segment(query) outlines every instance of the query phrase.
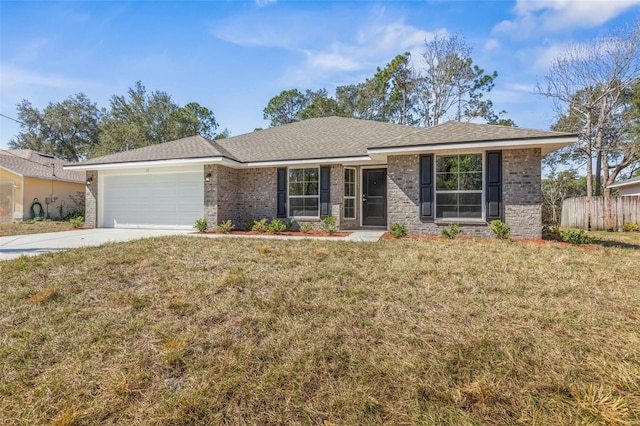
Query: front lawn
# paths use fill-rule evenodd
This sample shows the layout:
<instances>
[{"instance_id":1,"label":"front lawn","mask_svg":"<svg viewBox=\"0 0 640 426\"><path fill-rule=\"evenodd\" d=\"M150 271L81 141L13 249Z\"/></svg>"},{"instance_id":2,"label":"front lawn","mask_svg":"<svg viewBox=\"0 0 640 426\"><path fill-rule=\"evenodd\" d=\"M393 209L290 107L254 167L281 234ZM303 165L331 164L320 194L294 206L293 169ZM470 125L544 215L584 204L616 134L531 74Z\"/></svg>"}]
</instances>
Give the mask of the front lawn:
<instances>
[{"instance_id":1,"label":"front lawn","mask_svg":"<svg viewBox=\"0 0 640 426\"><path fill-rule=\"evenodd\" d=\"M44 220L42 221L26 221L0 224L0 237L7 236L31 234L55 232L72 230L73 228L69 221L56 221Z\"/></svg>"},{"instance_id":2,"label":"front lawn","mask_svg":"<svg viewBox=\"0 0 640 426\"><path fill-rule=\"evenodd\" d=\"M640 246L607 247L597 244L589 247L488 240L389 240L376 243L199 238L178 236L115 244L0 262L0 424L293 424L351 425L356 424L640 424Z\"/></svg>"}]
</instances>

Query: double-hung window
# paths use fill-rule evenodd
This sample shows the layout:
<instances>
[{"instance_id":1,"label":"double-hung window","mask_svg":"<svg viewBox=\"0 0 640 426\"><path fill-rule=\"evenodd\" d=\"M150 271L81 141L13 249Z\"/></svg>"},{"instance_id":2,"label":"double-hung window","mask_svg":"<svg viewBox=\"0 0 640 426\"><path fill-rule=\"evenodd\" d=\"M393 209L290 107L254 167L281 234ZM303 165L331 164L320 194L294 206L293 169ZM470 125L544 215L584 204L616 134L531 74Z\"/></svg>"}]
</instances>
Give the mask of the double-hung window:
<instances>
[{"instance_id":1,"label":"double-hung window","mask_svg":"<svg viewBox=\"0 0 640 426\"><path fill-rule=\"evenodd\" d=\"M290 168L288 171L288 203L289 209L288 213L289 217L300 217L319 218L319 168Z\"/></svg>"},{"instance_id":2,"label":"double-hung window","mask_svg":"<svg viewBox=\"0 0 640 426\"><path fill-rule=\"evenodd\" d=\"M482 154L464 154L458 155L436 156L436 165L435 169L436 185L435 191L436 199L436 219L456 219L461 220L472 219L482 219L483 165L483 159Z\"/></svg>"},{"instance_id":3,"label":"double-hung window","mask_svg":"<svg viewBox=\"0 0 640 426\"><path fill-rule=\"evenodd\" d=\"M356 168L344 168L344 219L356 219Z\"/></svg>"}]
</instances>

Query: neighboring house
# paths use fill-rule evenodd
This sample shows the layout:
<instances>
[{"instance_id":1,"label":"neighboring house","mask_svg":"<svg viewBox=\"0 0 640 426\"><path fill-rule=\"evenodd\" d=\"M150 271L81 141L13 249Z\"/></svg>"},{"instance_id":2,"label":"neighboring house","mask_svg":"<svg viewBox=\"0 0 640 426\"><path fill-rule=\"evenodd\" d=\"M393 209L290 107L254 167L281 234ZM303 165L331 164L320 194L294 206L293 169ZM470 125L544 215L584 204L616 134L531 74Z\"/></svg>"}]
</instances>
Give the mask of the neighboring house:
<instances>
[{"instance_id":1,"label":"neighboring house","mask_svg":"<svg viewBox=\"0 0 640 426\"><path fill-rule=\"evenodd\" d=\"M43 154L30 150L0 150L0 222L9 222L31 218L31 207L35 199L42 205L44 215L48 211L50 217L59 217L61 205L63 210L63 214L78 207L72 198L76 198L85 191L85 173L77 171L63 170L64 161L47 154ZM37 216L40 211L39 206L34 206L34 212ZM47 199L51 202L46 204Z\"/></svg>"},{"instance_id":2,"label":"neighboring house","mask_svg":"<svg viewBox=\"0 0 640 426\"><path fill-rule=\"evenodd\" d=\"M622 181L608 186L608 188L615 189L615 188L619 189L619 195L624 196L630 196L634 195L636 196L640 196L640 176Z\"/></svg>"},{"instance_id":3,"label":"neighboring house","mask_svg":"<svg viewBox=\"0 0 640 426\"><path fill-rule=\"evenodd\" d=\"M294 218L298 222L320 222L323 217L334 215L341 229L384 227L397 223L406 225L409 232L436 235L449 223L460 223L464 234L489 236L488 221L501 219L510 225L514 237L541 237L541 156L577 141L573 134L469 123L449 122L429 129L347 118L330 117L307 120L225 139L212 141L197 136L97 158L64 167L87 172L86 225L101 227L191 227L197 218L204 217L211 226L230 219L238 226L247 218Z\"/></svg>"}]
</instances>

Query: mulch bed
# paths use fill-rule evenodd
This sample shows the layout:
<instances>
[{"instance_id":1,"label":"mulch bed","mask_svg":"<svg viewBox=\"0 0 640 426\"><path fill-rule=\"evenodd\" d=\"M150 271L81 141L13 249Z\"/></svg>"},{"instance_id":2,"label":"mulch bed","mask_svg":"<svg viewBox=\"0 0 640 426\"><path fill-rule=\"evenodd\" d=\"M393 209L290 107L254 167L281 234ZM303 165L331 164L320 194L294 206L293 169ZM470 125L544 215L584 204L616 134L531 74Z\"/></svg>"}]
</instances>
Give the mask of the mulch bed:
<instances>
[{"instance_id":1,"label":"mulch bed","mask_svg":"<svg viewBox=\"0 0 640 426\"><path fill-rule=\"evenodd\" d=\"M325 237L329 238L340 237L345 237L351 235L352 232L340 231L335 233L331 235L324 231L313 230L306 233L303 233L299 231L287 231L281 232L277 234L273 234L262 232L252 231L238 230L234 230L227 234L232 235L259 236L286 236L309 237ZM206 231L205 234L223 234L214 230L212 231Z\"/></svg>"},{"instance_id":2,"label":"mulch bed","mask_svg":"<svg viewBox=\"0 0 640 426\"><path fill-rule=\"evenodd\" d=\"M525 242L542 245L553 244L563 246L572 246L569 243L560 241L531 238L509 238L509 241L520 242ZM448 239L441 236L435 236L412 234L408 234L402 238L421 240L444 241ZM457 240L494 240L489 238L462 236L458 236L454 238ZM381 240L396 240L401 238L393 236L389 232L385 232L381 238ZM588 246L579 246L588 250L592 250L595 248Z\"/></svg>"}]
</instances>

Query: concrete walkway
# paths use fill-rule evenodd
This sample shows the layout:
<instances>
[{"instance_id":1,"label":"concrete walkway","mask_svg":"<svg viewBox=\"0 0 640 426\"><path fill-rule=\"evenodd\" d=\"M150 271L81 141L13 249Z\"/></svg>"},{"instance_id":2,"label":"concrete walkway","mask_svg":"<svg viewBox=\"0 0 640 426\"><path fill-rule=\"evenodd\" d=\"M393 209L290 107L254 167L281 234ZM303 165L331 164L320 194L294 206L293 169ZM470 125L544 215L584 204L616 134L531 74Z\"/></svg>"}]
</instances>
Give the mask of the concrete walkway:
<instances>
[{"instance_id":1,"label":"concrete walkway","mask_svg":"<svg viewBox=\"0 0 640 426\"><path fill-rule=\"evenodd\" d=\"M111 229L100 228L98 229L88 229L48 233L0 237L0 261L13 259L23 255L30 256L74 248L97 246L110 242L120 242L138 239L170 235L185 235L214 238L257 238L287 240L295 240L312 239L330 241L375 242L384 234L385 230L355 230L349 236L329 238L325 237L261 235L244 236L216 234L198 234L191 230L166 230L144 229Z\"/></svg>"},{"instance_id":2,"label":"concrete walkway","mask_svg":"<svg viewBox=\"0 0 640 426\"><path fill-rule=\"evenodd\" d=\"M186 235L193 232L193 230L172 230L138 229L86 229L58 232L0 237L0 261L16 258L22 255L31 256L43 253L63 250L80 247L98 246L110 242L119 242L151 237L170 235Z\"/></svg>"}]
</instances>

